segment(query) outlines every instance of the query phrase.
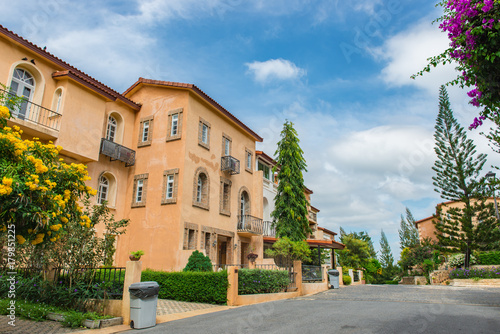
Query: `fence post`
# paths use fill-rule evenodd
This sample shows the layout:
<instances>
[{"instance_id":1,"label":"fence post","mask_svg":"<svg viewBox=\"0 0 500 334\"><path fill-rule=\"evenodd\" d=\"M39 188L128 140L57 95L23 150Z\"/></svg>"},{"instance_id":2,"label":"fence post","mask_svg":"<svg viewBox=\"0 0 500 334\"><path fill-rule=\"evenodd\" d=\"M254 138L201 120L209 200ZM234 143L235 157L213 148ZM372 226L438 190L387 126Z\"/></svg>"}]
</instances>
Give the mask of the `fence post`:
<instances>
[{"instance_id":1,"label":"fence post","mask_svg":"<svg viewBox=\"0 0 500 334\"><path fill-rule=\"evenodd\" d=\"M255 269L256 267L256 262L254 261L249 261L248 265L248 269Z\"/></svg>"},{"instance_id":2,"label":"fence post","mask_svg":"<svg viewBox=\"0 0 500 334\"><path fill-rule=\"evenodd\" d=\"M321 269L322 271L322 283L326 283L328 282L328 278L327 274L328 270L327 271L328 265L322 265Z\"/></svg>"},{"instance_id":3,"label":"fence post","mask_svg":"<svg viewBox=\"0 0 500 334\"><path fill-rule=\"evenodd\" d=\"M131 284L141 282L142 265L142 261L127 261L126 265L126 269L124 282L123 293L122 306L122 310L123 324L129 325L130 321L130 298L129 287Z\"/></svg>"},{"instance_id":4,"label":"fence post","mask_svg":"<svg viewBox=\"0 0 500 334\"><path fill-rule=\"evenodd\" d=\"M302 262L300 261L294 261L293 263L293 267L294 273L296 273L295 277L297 289L299 296L303 295L302 278Z\"/></svg>"},{"instance_id":5,"label":"fence post","mask_svg":"<svg viewBox=\"0 0 500 334\"><path fill-rule=\"evenodd\" d=\"M237 301L238 291L238 267L232 266L231 265L228 269L228 284L229 282L227 293L227 305L230 306L235 306Z\"/></svg>"}]
</instances>

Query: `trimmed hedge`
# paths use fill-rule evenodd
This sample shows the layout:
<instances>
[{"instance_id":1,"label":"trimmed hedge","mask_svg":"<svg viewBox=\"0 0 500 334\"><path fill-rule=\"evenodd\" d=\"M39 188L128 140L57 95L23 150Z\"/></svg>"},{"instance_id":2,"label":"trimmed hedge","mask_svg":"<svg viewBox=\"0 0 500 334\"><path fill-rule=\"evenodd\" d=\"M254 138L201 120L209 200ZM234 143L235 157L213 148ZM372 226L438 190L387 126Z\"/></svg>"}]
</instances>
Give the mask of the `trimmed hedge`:
<instances>
[{"instance_id":1,"label":"trimmed hedge","mask_svg":"<svg viewBox=\"0 0 500 334\"><path fill-rule=\"evenodd\" d=\"M477 255L478 259L478 262L483 265L500 265L500 251L493 251L489 252L482 252Z\"/></svg>"},{"instance_id":2,"label":"trimmed hedge","mask_svg":"<svg viewBox=\"0 0 500 334\"><path fill-rule=\"evenodd\" d=\"M240 269L238 272L238 294L243 295L252 294L273 293L283 292L290 283L289 275L288 271L282 270L273 270L251 269Z\"/></svg>"},{"instance_id":3,"label":"trimmed hedge","mask_svg":"<svg viewBox=\"0 0 500 334\"><path fill-rule=\"evenodd\" d=\"M227 271L215 272L170 272L154 271L148 269L142 272L141 281L155 281L159 284L160 289L158 298L182 301L216 304L225 304L227 301L228 275Z\"/></svg>"},{"instance_id":4,"label":"trimmed hedge","mask_svg":"<svg viewBox=\"0 0 500 334\"><path fill-rule=\"evenodd\" d=\"M343 275L343 281L344 285L350 285L351 283L351 277L348 275Z\"/></svg>"}]
</instances>

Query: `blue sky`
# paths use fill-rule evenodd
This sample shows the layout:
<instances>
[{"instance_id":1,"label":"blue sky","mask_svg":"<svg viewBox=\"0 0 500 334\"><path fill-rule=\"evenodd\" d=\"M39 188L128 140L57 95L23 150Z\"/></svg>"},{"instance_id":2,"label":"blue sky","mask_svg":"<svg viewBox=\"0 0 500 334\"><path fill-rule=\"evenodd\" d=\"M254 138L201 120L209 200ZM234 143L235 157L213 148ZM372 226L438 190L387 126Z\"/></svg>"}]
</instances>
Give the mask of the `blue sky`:
<instances>
[{"instance_id":1,"label":"blue sky","mask_svg":"<svg viewBox=\"0 0 500 334\"><path fill-rule=\"evenodd\" d=\"M399 258L398 229L401 215L407 205L418 220L430 216L440 200L432 185L433 129L437 112L438 87L455 76L453 66L441 68L422 78L411 80L409 76L425 66L427 57L440 53L448 44L447 38L431 22L441 14L435 0L406 1L402 0L315 1L283 0L206 0L88 1L50 0L44 1L27 0L8 3L0 13L0 23L120 92L127 88L140 77L162 80L194 83L262 136L265 141L257 147L273 156L283 121L288 119L295 123L308 165L308 172L305 176L307 186L313 190L312 204L321 210L318 217L320 225L338 232L340 225L347 231L368 231L378 250L381 228L386 233L395 257ZM449 91L455 116L467 128L478 111L468 104L467 92L451 87ZM487 141L476 132L468 133L475 139L479 151L489 154L489 164L499 165L498 159L488 147Z\"/></svg>"}]
</instances>

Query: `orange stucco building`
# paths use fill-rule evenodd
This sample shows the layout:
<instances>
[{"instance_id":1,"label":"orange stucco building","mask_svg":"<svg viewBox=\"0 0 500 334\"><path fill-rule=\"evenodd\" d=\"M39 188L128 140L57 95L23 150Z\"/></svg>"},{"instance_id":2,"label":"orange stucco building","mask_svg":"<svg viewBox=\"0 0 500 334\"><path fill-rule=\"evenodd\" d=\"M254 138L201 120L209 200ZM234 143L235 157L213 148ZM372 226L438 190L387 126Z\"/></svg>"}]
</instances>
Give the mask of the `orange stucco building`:
<instances>
[{"instance_id":1,"label":"orange stucco building","mask_svg":"<svg viewBox=\"0 0 500 334\"><path fill-rule=\"evenodd\" d=\"M10 87L10 92L24 97L26 102L8 123L18 125L23 129L25 138L37 137L63 147L61 155L66 162L86 163L91 179L87 184L98 191L95 203L106 201L116 219L126 218L131 220L126 233L117 237L115 265L124 266L131 251L142 250L146 253L142 259L145 268L168 270L181 270L186 264L189 256L196 249L207 254L215 265L248 263L247 254L251 251L259 255L257 263L265 262L263 254L265 233L264 214L270 214L269 202L275 198L263 198L266 189L275 190L274 183L258 163L263 153L256 154L256 143L262 141L261 137L195 85L146 79L141 78L123 93L119 93L0 25L0 82ZM316 218L317 209L310 207L310 222L314 232L312 237L323 241L323 234L331 235L328 242L334 244L332 232L318 229ZM309 201L312 191L306 190Z\"/></svg>"},{"instance_id":2,"label":"orange stucco building","mask_svg":"<svg viewBox=\"0 0 500 334\"><path fill-rule=\"evenodd\" d=\"M432 216L416 221L415 222L415 226L417 227L419 235L419 240L422 241L427 238L433 241L438 241L438 238L436 236L436 230L434 225L437 220L436 215L438 215L441 209L441 214L446 214L447 211L452 208L464 208L464 202L450 201L441 203L436 206L436 214ZM494 199L489 197L486 201L486 204L494 203Z\"/></svg>"}]
</instances>

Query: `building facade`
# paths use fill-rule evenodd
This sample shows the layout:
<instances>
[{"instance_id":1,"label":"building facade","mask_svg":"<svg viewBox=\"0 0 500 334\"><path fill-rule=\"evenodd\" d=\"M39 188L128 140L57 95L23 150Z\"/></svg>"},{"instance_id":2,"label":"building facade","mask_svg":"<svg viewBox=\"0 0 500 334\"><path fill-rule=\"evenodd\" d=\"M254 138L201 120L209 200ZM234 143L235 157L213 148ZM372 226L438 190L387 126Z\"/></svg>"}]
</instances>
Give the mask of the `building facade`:
<instances>
[{"instance_id":1,"label":"building facade","mask_svg":"<svg viewBox=\"0 0 500 334\"><path fill-rule=\"evenodd\" d=\"M247 255L251 252L259 254L258 263L267 262L263 255L265 238L273 236L270 214L273 210L277 186L272 168L277 164L272 158L256 150L256 143L263 141L261 137L195 85L146 79L141 78L122 94L117 92L83 72L0 25L0 82L9 88L9 93L24 97L24 102L7 123L20 126L23 131L23 139L37 138L64 147L60 154L64 161L86 164L91 179L87 184L98 191L93 204L107 203L116 220L125 218L130 220L126 233L116 237L115 265L124 266L131 251L143 250L145 254L142 259L145 268L164 270L182 270L194 249L203 252L217 265L248 263ZM311 206L309 218L313 232L309 238L324 241L316 219L317 209ZM309 202L312 191L306 190Z\"/></svg>"}]
</instances>

